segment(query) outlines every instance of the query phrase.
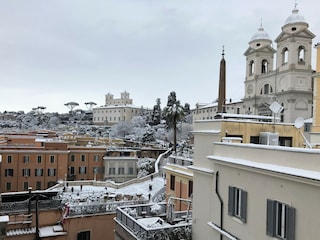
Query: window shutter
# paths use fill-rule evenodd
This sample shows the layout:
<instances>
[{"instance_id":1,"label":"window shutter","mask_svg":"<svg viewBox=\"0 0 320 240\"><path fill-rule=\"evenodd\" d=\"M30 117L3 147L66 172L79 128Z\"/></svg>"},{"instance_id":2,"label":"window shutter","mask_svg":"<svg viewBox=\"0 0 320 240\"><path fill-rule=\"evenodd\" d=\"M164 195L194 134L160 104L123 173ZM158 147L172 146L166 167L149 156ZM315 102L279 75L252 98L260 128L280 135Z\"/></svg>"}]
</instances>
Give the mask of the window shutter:
<instances>
[{"instance_id":1,"label":"window shutter","mask_svg":"<svg viewBox=\"0 0 320 240\"><path fill-rule=\"evenodd\" d=\"M295 208L287 206L287 210L286 217L287 221L286 222L287 240L294 240L295 238Z\"/></svg>"},{"instance_id":2,"label":"window shutter","mask_svg":"<svg viewBox=\"0 0 320 240\"><path fill-rule=\"evenodd\" d=\"M267 214L266 231L267 235L271 236L275 236L275 219L276 203L275 201L268 199L267 200Z\"/></svg>"},{"instance_id":3,"label":"window shutter","mask_svg":"<svg viewBox=\"0 0 320 240\"><path fill-rule=\"evenodd\" d=\"M242 190L241 191L241 218L242 222L246 223L247 215L247 192Z\"/></svg>"},{"instance_id":4,"label":"window shutter","mask_svg":"<svg viewBox=\"0 0 320 240\"><path fill-rule=\"evenodd\" d=\"M234 210L235 205L234 207L235 194L234 187L229 186L228 204L228 215L233 216L234 216L234 211L235 209Z\"/></svg>"}]
</instances>

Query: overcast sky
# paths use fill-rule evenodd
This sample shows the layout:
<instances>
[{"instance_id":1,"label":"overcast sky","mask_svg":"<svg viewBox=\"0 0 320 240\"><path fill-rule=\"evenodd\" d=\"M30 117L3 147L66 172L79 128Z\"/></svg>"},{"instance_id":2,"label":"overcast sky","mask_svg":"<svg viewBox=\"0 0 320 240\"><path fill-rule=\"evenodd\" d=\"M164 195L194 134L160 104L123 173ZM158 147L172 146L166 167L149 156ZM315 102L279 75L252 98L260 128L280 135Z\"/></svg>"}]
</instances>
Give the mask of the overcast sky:
<instances>
[{"instance_id":1,"label":"overcast sky","mask_svg":"<svg viewBox=\"0 0 320 240\"><path fill-rule=\"evenodd\" d=\"M257 32L261 22L265 30L273 40L278 36L285 21L291 14L295 4L295 0L271 0L267 1L257 0L229 0L223 1L203 0L38 0L0 0L0 112L7 110L28 112L34 107L45 106L47 112L68 112L64 104L71 101L79 103L79 108L86 109L84 102L93 101L99 106L104 104L105 94L112 93L118 99L121 92L128 90L135 106L154 107L157 98L161 99L162 107L166 106L168 94L173 90L182 104L188 102L193 109L196 103L208 103L217 99L218 93L219 65L223 44L225 48L225 57L227 64L227 98L238 100L244 96L245 58L244 53L252 36ZM320 17L315 8L318 4L318 0L297 1L299 12L309 24L309 30L318 36L313 40L314 44L320 41ZM315 49L313 49L313 67L315 68Z\"/></svg>"}]
</instances>

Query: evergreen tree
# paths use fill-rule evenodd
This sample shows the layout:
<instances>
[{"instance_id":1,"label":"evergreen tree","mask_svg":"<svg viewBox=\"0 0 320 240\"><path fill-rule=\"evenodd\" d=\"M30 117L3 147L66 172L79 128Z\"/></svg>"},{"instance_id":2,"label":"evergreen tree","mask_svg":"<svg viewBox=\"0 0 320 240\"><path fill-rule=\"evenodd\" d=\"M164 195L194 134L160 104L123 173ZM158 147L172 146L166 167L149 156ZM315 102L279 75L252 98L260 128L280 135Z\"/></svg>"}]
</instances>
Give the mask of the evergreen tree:
<instances>
[{"instance_id":1,"label":"evergreen tree","mask_svg":"<svg viewBox=\"0 0 320 240\"><path fill-rule=\"evenodd\" d=\"M180 103L180 101L176 99L176 94L173 90L168 97L168 100L167 105L164 109L164 116L166 120L166 122L169 127L173 127L173 132L174 137L173 142L173 149L176 153L177 137L177 122L181 120L183 118L184 114L184 110Z\"/></svg>"},{"instance_id":2,"label":"evergreen tree","mask_svg":"<svg viewBox=\"0 0 320 240\"><path fill-rule=\"evenodd\" d=\"M161 103L160 98L157 98L156 103L156 105L154 105L152 115L152 120L151 124L153 125L157 125L160 124L161 120L162 111L161 110Z\"/></svg>"}]
</instances>

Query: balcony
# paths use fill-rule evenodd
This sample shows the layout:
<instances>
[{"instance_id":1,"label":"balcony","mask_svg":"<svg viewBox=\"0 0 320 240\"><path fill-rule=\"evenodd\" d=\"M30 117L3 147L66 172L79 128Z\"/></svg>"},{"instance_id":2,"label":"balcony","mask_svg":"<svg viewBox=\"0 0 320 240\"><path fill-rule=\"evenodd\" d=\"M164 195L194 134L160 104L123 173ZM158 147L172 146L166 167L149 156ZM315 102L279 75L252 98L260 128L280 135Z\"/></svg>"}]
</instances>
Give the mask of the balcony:
<instances>
[{"instance_id":1,"label":"balcony","mask_svg":"<svg viewBox=\"0 0 320 240\"><path fill-rule=\"evenodd\" d=\"M136 239L174 239L178 236L184 239L191 239L192 225L192 214L190 210L184 211L175 211L173 205L162 203L155 204L150 204L130 206L125 206L117 208L115 222L116 220L116 229L115 234L121 238L122 237L130 235L131 237L127 240ZM186 201L190 204L192 203L187 200L181 200Z\"/></svg>"}]
</instances>

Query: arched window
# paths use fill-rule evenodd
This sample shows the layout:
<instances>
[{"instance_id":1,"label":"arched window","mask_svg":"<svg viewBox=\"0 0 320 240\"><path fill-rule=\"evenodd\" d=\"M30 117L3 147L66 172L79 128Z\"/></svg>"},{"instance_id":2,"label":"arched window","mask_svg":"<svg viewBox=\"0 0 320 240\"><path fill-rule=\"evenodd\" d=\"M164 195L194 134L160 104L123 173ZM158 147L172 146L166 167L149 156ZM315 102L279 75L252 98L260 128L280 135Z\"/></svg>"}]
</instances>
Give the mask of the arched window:
<instances>
[{"instance_id":1,"label":"arched window","mask_svg":"<svg viewBox=\"0 0 320 240\"><path fill-rule=\"evenodd\" d=\"M261 88L260 93L262 95L272 94L273 93L273 89L271 85L270 84L266 84Z\"/></svg>"},{"instance_id":2,"label":"arched window","mask_svg":"<svg viewBox=\"0 0 320 240\"><path fill-rule=\"evenodd\" d=\"M254 73L254 62L252 59L249 64L249 75L253 75Z\"/></svg>"},{"instance_id":3,"label":"arched window","mask_svg":"<svg viewBox=\"0 0 320 240\"><path fill-rule=\"evenodd\" d=\"M304 62L305 60L305 48L303 46L299 46L298 51L298 61L300 62Z\"/></svg>"},{"instance_id":4,"label":"arched window","mask_svg":"<svg viewBox=\"0 0 320 240\"><path fill-rule=\"evenodd\" d=\"M289 63L288 62L288 48L285 47L282 52L282 60L283 64Z\"/></svg>"},{"instance_id":5,"label":"arched window","mask_svg":"<svg viewBox=\"0 0 320 240\"><path fill-rule=\"evenodd\" d=\"M262 73L266 73L270 70L268 69L269 65L268 62L265 58L263 61L262 59L261 72Z\"/></svg>"}]
</instances>

